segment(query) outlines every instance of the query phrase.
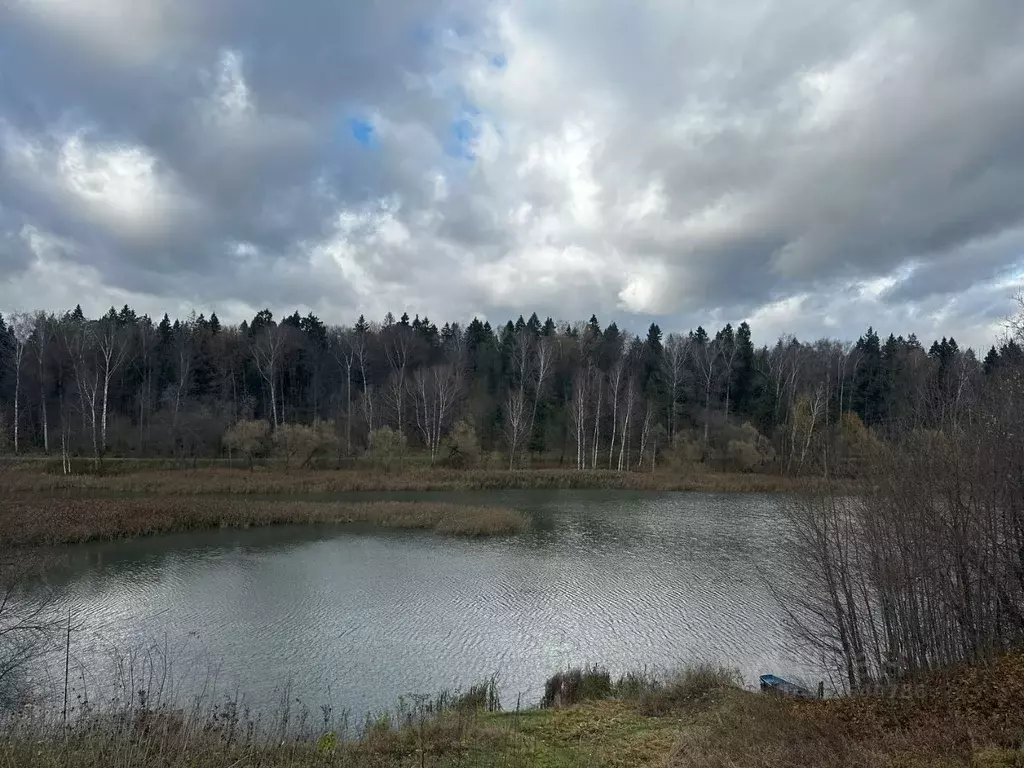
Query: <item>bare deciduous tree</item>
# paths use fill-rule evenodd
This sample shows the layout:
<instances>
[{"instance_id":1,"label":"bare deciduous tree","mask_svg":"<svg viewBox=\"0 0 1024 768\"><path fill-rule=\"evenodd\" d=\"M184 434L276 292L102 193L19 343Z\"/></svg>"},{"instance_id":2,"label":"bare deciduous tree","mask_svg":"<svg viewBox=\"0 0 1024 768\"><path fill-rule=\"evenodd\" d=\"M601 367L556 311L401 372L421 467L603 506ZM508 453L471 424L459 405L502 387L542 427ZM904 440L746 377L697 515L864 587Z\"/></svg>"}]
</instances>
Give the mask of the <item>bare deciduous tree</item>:
<instances>
[{"instance_id":1,"label":"bare deciduous tree","mask_svg":"<svg viewBox=\"0 0 1024 768\"><path fill-rule=\"evenodd\" d=\"M503 429L508 447L509 455L509 469L514 468L517 453L522 441L527 421L525 399L522 390L513 390L507 397L504 409L504 420Z\"/></svg>"},{"instance_id":2,"label":"bare deciduous tree","mask_svg":"<svg viewBox=\"0 0 1024 768\"><path fill-rule=\"evenodd\" d=\"M413 377L414 401L416 421L425 445L429 452L432 466L439 452L441 441L451 424L460 387L460 381L456 368L452 365L437 365L426 370L418 369Z\"/></svg>"},{"instance_id":3,"label":"bare deciduous tree","mask_svg":"<svg viewBox=\"0 0 1024 768\"><path fill-rule=\"evenodd\" d=\"M356 363L356 345L355 332L347 329L333 327L329 333L329 349L339 366L345 373L344 379L345 393L345 446L347 454L352 455L352 383L353 369Z\"/></svg>"},{"instance_id":4,"label":"bare deciduous tree","mask_svg":"<svg viewBox=\"0 0 1024 768\"><path fill-rule=\"evenodd\" d=\"M985 396L963 405L957 417L933 429L908 428L894 431L890 442L875 442L868 472L872 481L857 497L820 482L792 508L791 528L802 587L786 594L792 624L816 655L834 665L844 689L862 690L961 662L979 662L1024 642L1024 419L1019 404L1024 396L1024 378L1015 372L993 382ZM954 402L958 395L954 388L945 394Z\"/></svg>"},{"instance_id":5,"label":"bare deciduous tree","mask_svg":"<svg viewBox=\"0 0 1024 768\"><path fill-rule=\"evenodd\" d=\"M550 339L541 336L534 344L534 361L533 370L534 374L533 385L533 402L529 426L526 435L528 441L533 438L539 404L544 394L545 386L551 370L553 359L552 347Z\"/></svg>"},{"instance_id":6,"label":"bare deciduous tree","mask_svg":"<svg viewBox=\"0 0 1024 768\"><path fill-rule=\"evenodd\" d=\"M629 448L630 426L635 403L636 385L634 378L630 376L626 384L623 404L620 409L622 416L620 446L617 469L621 471L629 469Z\"/></svg>"},{"instance_id":7,"label":"bare deciduous tree","mask_svg":"<svg viewBox=\"0 0 1024 768\"><path fill-rule=\"evenodd\" d=\"M25 348L29 344L35 324L33 317L26 313L13 313L9 319L9 325L14 341L14 352L12 363L14 370L15 384L14 403L13 448L15 454L19 453L20 398L21 384L21 371Z\"/></svg>"},{"instance_id":8,"label":"bare deciduous tree","mask_svg":"<svg viewBox=\"0 0 1024 768\"><path fill-rule=\"evenodd\" d=\"M187 396L190 389L193 372L194 338L195 332L195 319L193 315L189 320L177 327L174 342L177 376L174 384L171 435L171 439L177 449L179 415L184 400Z\"/></svg>"},{"instance_id":9,"label":"bare deciduous tree","mask_svg":"<svg viewBox=\"0 0 1024 768\"><path fill-rule=\"evenodd\" d=\"M710 406L712 395L720 374L721 342L717 339L708 339L692 345L692 355L699 377L704 396L704 413L703 436L705 449L708 445L709 437Z\"/></svg>"},{"instance_id":10,"label":"bare deciduous tree","mask_svg":"<svg viewBox=\"0 0 1024 768\"><path fill-rule=\"evenodd\" d=\"M608 459L608 468L612 469L618 429L619 405L623 380L625 375L627 362L621 352L613 362L609 376L609 394L612 411L611 415L612 427Z\"/></svg>"},{"instance_id":11,"label":"bare deciduous tree","mask_svg":"<svg viewBox=\"0 0 1024 768\"><path fill-rule=\"evenodd\" d=\"M280 423L278 416L276 383L285 344L285 336L284 329L279 325L274 324L260 330L251 344L251 349L253 357L261 376L268 387L271 404L272 424L275 429Z\"/></svg>"},{"instance_id":12,"label":"bare deciduous tree","mask_svg":"<svg viewBox=\"0 0 1024 768\"><path fill-rule=\"evenodd\" d=\"M590 377L588 371L578 371L573 378L570 416L575 434L576 458L576 469L585 469L586 453L586 422L589 398L589 381Z\"/></svg>"},{"instance_id":13,"label":"bare deciduous tree","mask_svg":"<svg viewBox=\"0 0 1024 768\"><path fill-rule=\"evenodd\" d=\"M33 314L34 331L32 335L32 345L36 358L39 383L39 395L40 419L43 438L44 453L49 454L50 449L49 436L49 421L47 411L47 381L46 368L47 356L53 334L55 319L46 312L39 311Z\"/></svg>"},{"instance_id":14,"label":"bare deciduous tree","mask_svg":"<svg viewBox=\"0 0 1024 768\"><path fill-rule=\"evenodd\" d=\"M411 343L409 330L401 325L394 325L386 330L385 351L392 372L388 378L386 391L395 417L397 431L404 436L405 412L405 397L408 386L407 373Z\"/></svg>"},{"instance_id":15,"label":"bare deciduous tree","mask_svg":"<svg viewBox=\"0 0 1024 768\"><path fill-rule=\"evenodd\" d=\"M684 335L672 333L667 336L664 346L663 367L663 374L669 394L668 415L668 435L670 439L675 435L677 429L679 416L679 401L685 378L686 365L690 354L690 338Z\"/></svg>"},{"instance_id":16,"label":"bare deciduous tree","mask_svg":"<svg viewBox=\"0 0 1024 768\"><path fill-rule=\"evenodd\" d=\"M98 415L97 411L100 388L100 372L96 364L94 352L94 335L92 327L85 321L68 318L61 323L62 340L71 362L83 424L90 431L94 463L99 461ZM66 419L62 426L62 452L67 460L67 424Z\"/></svg>"},{"instance_id":17,"label":"bare deciduous tree","mask_svg":"<svg viewBox=\"0 0 1024 768\"><path fill-rule=\"evenodd\" d=\"M53 588L35 589L28 593L25 588L30 582L36 579L46 564L38 554L21 552L16 555L3 551L0 555L0 689L23 668L50 650L59 633L62 622L55 610L59 595Z\"/></svg>"},{"instance_id":18,"label":"bare deciduous tree","mask_svg":"<svg viewBox=\"0 0 1024 768\"><path fill-rule=\"evenodd\" d=\"M108 420L110 383L116 371L120 369L125 359L127 352L126 334L114 318L104 318L98 322L96 337L97 350L101 360L102 396L101 437L101 448L105 453L107 445L107 426Z\"/></svg>"}]
</instances>

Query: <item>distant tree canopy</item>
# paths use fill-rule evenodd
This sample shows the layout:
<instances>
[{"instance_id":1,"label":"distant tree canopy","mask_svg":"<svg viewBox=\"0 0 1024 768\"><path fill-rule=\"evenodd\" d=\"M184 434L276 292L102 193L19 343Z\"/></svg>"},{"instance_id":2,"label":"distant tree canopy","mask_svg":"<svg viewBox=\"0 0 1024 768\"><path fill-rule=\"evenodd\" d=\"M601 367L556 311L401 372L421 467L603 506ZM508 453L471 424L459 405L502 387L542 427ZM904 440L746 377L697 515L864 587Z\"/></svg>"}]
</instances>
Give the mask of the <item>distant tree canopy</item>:
<instances>
[{"instance_id":1,"label":"distant tree canopy","mask_svg":"<svg viewBox=\"0 0 1024 768\"><path fill-rule=\"evenodd\" d=\"M80 310L0 317L0 422L7 451L140 456L221 456L230 450L249 457L276 452L301 465L325 449L308 450L305 432L260 436L250 424L231 433L232 425L266 421L271 433L287 425L316 426L317 444L339 455L359 455L371 448L371 435L387 426L410 447L440 458L471 433L481 452L504 451L511 466L538 456L582 468L636 468L649 465L685 442L687 456L735 456L741 465L755 465L769 457L797 469L817 433L840 430L847 412L872 431L938 426L983 393L986 382L1022 367L1024 353L1014 340L991 349L981 363L949 337L923 347L914 335L881 337L872 327L852 344L827 339L807 343L790 337L756 349L749 324L666 334L656 323L638 336L591 316L586 323L564 324L532 314L495 327L483 320L437 325L427 317L389 314L378 324L360 315L352 326L328 326L312 313L277 317L267 308L239 325L224 325L216 314L154 320L125 306L92 320Z\"/></svg>"}]
</instances>

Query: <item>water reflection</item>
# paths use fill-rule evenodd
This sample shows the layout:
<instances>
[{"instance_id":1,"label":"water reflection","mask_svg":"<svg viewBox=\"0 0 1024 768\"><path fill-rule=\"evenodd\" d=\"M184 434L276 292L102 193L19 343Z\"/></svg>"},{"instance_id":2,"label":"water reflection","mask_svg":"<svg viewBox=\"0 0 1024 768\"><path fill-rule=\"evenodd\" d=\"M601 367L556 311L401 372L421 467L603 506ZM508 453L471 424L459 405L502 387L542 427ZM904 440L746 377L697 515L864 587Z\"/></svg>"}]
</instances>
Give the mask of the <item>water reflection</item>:
<instances>
[{"instance_id":1,"label":"water reflection","mask_svg":"<svg viewBox=\"0 0 1024 768\"><path fill-rule=\"evenodd\" d=\"M784 560L768 545L781 532L780 499L760 495L650 494L564 491L467 494L469 501L511 505L530 513L536 529L516 538L468 541L412 532L355 532L330 526L288 527L178 535L76 548L52 577L67 584L67 604L85 628L75 637L75 658L95 673L113 650L159 637L166 648L190 647L181 657L194 672L200 658L218 659L217 678L221 687L245 691L254 706L269 705L284 684L310 704L328 703L358 712L391 705L400 695L466 685L498 672L505 702L537 700L546 675L570 663L603 662L617 672L645 665L667 667L696 658L721 660L739 667L749 682L765 671L793 670L783 629L760 574L785 568Z\"/></svg>"}]
</instances>

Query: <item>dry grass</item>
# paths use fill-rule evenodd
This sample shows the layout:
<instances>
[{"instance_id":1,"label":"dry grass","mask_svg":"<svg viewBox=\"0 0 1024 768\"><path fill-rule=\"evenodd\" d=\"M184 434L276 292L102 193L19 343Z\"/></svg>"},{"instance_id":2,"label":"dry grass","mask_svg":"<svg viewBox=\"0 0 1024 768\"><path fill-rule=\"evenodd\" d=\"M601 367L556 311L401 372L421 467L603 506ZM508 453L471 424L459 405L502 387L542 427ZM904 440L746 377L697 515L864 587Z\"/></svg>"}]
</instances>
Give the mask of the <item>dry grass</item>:
<instances>
[{"instance_id":1,"label":"dry grass","mask_svg":"<svg viewBox=\"0 0 1024 768\"><path fill-rule=\"evenodd\" d=\"M456 706L437 711L423 707L400 714L369 716L353 736L344 724L324 721L293 703L286 711L265 720L228 703L207 711L155 710L136 706L122 711L82 716L66 729L61 723L34 717L15 717L0 730L0 768L154 768L318 768L330 766L389 767L393 766L482 765L471 758L476 754L511 754L512 730L485 720L485 711L468 706Z\"/></svg>"},{"instance_id":2,"label":"dry grass","mask_svg":"<svg viewBox=\"0 0 1024 768\"><path fill-rule=\"evenodd\" d=\"M421 529L456 536L488 536L521 532L529 526L528 519L520 512L504 508L415 501L325 502L252 500L234 497L66 498L28 495L5 499L0 517L0 543L9 546L51 546L192 530L289 524L330 523L357 523L390 528Z\"/></svg>"},{"instance_id":3,"label":"dry grass","mask_svg":"<svg viewBox=\"0 0 1024 768\"><path fill-rule=\"evenodd\" d=\"M493 714L476 706L488 697L447 696L448 705L423 707L396 718L371 718L350 737L292 714L281 729L253 729L249 715L230 708L197 716L131 712L112 719L88 718L69 733L16 722L0 729L0 768L54 768L65 766L139 768L158 765L173 768L376 766L380 768L407 766L547 766L551 768L581 768L585 766L665 766L699 768L882 768L1012 768L1024 765L1020 743L1024 721L1024 656L1007 656L991 666L960 669L896 693L812 702L790 700L739 689L733 673L716 667L693 667L658 681L645 674L626 676L612 686L602 669L589 670L601 683L590 687L597 700L584 700L570 706ZM652 690L663 694L654 711L644 705Z\"/></svg>"},{"instance_id":4,"label":"dry grass","mask_svg":"<svg viewBox=\"0 0 1024 768\"><path fill-rule=\"evenodd\" d=\"M732 768L737 765L753 768L781 768L796 765L818 768L902 766L941 767L950 766L1024 766L1024 655L1008 655L988 665L958 668L881 694L863 695L820 701L795 701L722 687L704 698L704 705L694 713L691 726L683 729L668 764L680 768Z\"/></svg>"},{"instance_id":5,"label":"dry grass","mask_svg":"<svg viewBox=\"0 0 1024 768\"><path fill-rule=\"evenodd\" d=\"M254 471L224 468L122 471L105 474L64 475L44 473L27 466L7 468L0 473L0 487L12 492L44 492L62 490L86 490L147 493L164 495L217 494L293 494L351 492L502 490L519 489L596 489L650 491L749 492L790 492L802 487L803 481L778 475L725 473L696 470L680 473L667 471L649 472L580 471L560 469L498 470L465 470L417 468L393 472L346 470L322 470L294 472L258 468Z\"/></svg>"}]
</instances>

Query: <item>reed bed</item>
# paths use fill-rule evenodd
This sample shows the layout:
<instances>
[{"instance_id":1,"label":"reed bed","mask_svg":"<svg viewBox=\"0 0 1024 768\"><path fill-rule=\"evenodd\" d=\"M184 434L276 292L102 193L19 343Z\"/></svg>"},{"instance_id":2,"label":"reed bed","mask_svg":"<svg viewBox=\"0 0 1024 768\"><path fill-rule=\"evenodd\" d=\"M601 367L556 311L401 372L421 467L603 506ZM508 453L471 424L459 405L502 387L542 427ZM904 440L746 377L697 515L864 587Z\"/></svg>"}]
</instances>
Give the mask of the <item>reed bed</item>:
<instances>
[{"instance_id":1,"label":"reed bed","mask_svg":"<svg viewBox=\"0 0 1024 768\"><path fill-rule=\"evenodd\" d=\"M52 546L195 530L291 524L363 524L385 528L420 529L447 535L476 537L519 533L530 525L523 513L507 508L418 501L327 502L258 500L226 496L200 497L170 496L154 498L74 498L20 495L4 500L0 517L0 546Z\"/></svg>"},{"instance_id":2,"label":"reed bed","mask_svg":"<svg viewBox=\"0 0 1024 768\"><path fill-rule=\"evenodd\" d=\"M480 750L515 755L512 729L485 721L486 713L495 712L498 702L494 679L473 686L466 692L452 691L400 701L392 711L367 714L354 724L346 713L337 713L329 706L311 708L295 697L283 696L279 706L268 712L253 712L236 696L214 700L199 695L179 708L143 688L95 706L88 702L79 704L72 718L30 710L10 711L0 714L0 768L19 768L23 766L93 768L237 768L247 766L270 768L311 768L315 766L392 766L449 764Z\"/></svg>"},{"instance_id":3,"label":"reed bed","mask_svg":"<svg viewBox=\"0 0 1024 768\"><path fill-rule=\"evenodd\" d=\"M252 495L357 492L501 490L526 489L583 489L649 491L751 492L792 492L804 485L799 479L776 475L725 473L706 471L680 472L618 472L605 470L583 471L560 469L489 470L479 469L467 470L416 468L392 472L356 470L319 470L295 472L258 468L254 471L226 468L123 471L117 468L101 474L64 475L41 472L31 467L21 466L0 471L0 488L10 492L41 492L67 490L87 490L175 495L208 494Z\"/></svg>"}]
</instances>

